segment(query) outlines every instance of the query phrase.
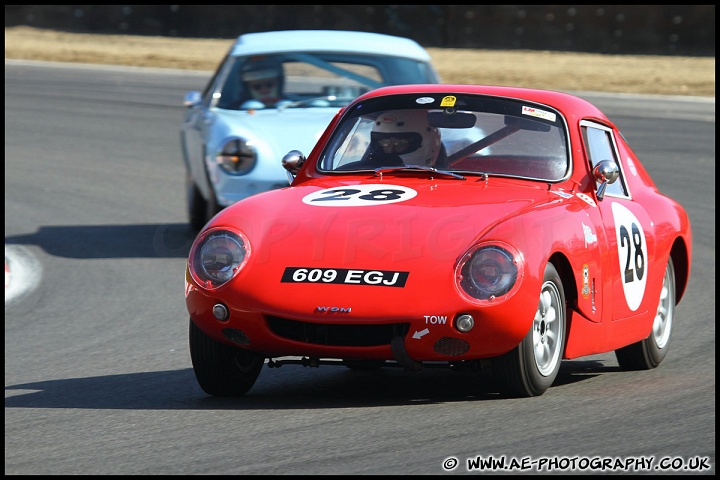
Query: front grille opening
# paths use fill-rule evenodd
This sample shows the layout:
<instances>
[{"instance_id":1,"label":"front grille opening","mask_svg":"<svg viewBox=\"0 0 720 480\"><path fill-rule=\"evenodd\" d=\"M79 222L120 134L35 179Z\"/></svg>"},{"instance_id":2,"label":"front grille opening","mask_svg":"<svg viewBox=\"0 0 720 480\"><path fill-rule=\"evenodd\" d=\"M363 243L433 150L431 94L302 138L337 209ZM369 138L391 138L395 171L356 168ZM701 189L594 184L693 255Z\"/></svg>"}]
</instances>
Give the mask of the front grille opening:
<instances>
[{"instance_id":1,"label":"front grille opening","mask_svg":"<svg viewBox=\"0 0 720 480\"><path fill-rule=\"evenodd\" d=\"M374 325L340 324L319 324L268 316L267 320L270 330L277 335L287 339L312 344L334 346L342 346L359 347L389 345L392 339L397 336L405 337L410 327L410 323L402 323Z\"/></svg>"},{"instance_id":2,"label":"front grille opening","mask_svg":"<svg viewBox=\"0 0 720 480\"><path fill-rule=\"evenodd\" d=\"M242 331L237 329L231 328L225 328L221 331L225 337L231 341L239 345L249 345L250 341L246 334Z\"/></svg>"},{"instance_id":3,"label":"front grille opening","mask_svg":"<svg viewBox=\"0 0 720 480\"><path fill-rule=\"evenodd\" d=\"M449 337L444 337L435 342L433 347L434 351L440 354L451 356L458 356L467 352L470 347L469 343L463 340Z\"/></svg>"}]
</instances>

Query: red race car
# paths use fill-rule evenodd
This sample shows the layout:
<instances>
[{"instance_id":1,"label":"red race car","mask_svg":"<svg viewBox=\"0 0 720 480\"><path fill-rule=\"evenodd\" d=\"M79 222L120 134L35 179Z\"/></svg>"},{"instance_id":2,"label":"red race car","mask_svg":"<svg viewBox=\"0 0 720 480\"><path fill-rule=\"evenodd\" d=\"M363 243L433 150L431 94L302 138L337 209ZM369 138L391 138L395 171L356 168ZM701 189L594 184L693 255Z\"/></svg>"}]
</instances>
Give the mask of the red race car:
<instances>
[{"instance_id":1,"label":"red race car","mask_svg":"<svg viewBox=\"0 0 720 480\"><path fill-rule=\"evenodd\" d=\"M614 351L621 369L632 370L657 368L669 349L675 308L685 292L690 274L692 239L689 217L679 203L661 194L615 125L592 103L565 93L505 87L430 84L384 87L363 95L339 111L309 155L291 150L282 160L292 185L246 198L220 212L201 229L188 256L185 294L190 320L189 346L196 379L206 393L219 396L243 395L253 386L263 366L339 364L350 368L400 367L413 372L429 366L489 368L512 396L541 396L555 381L562 360Z\"/></svg>"}]
</instances>

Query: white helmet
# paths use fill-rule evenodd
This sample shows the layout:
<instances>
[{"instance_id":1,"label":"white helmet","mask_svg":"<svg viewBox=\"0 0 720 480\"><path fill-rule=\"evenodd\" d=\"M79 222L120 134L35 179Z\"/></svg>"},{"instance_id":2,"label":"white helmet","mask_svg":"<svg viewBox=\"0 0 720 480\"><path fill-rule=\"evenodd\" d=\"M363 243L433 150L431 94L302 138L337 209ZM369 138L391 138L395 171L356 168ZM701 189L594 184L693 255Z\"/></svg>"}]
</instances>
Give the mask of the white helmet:
<instances>
[{"instance_id":1,"label":"white helmet","mask_svg":"<svg viewBox=\"0 0 720 480\"><path fill-rule=\"evenodd\" d=\"M438 129L429 125L426 110L396 110L383 113L377 117L371 135L371 143L374 148L382 150L381 143L394 141L396 146L400 143L407 148L396 152L406 164L434 166L441 148L441 138Z\"/></svg>"},{"instance_id":2,"label":"white helmet","mask_svg":"<svg viewBox=\"0 0 720 480\"><path fill-rule=\"evenodd\" d=\"M241 71L241 79L245 84L249 94L255 99L266 102L275 103L280 99L283 88L283 72L281 64L270 58L263 58L257 59L253 58L247 60L243 65Z\"/></svg>"}]
</instances>

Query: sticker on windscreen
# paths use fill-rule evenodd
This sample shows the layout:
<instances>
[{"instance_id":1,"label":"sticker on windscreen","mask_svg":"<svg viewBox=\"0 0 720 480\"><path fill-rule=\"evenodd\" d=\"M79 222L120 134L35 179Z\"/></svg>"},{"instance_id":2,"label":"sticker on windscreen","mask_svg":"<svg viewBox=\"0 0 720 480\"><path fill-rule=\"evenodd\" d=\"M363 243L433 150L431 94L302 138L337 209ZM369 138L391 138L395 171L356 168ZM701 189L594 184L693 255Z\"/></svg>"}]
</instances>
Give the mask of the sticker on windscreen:
<instances>
[{"instance_id":1,"label":"sticker on windscreen","mask_svg":"<svg viewBox=\"0 0 720 480\"><path fill-rule=\"evenodd\" d=\"M556 116L554 113L535 108L536 107L522 106L522 114L531 116L535 117L554 122L556 121Z\"/></svg>"},{"instance_id":2,"label":"sticker on windscreen","mask_svg":"<svg viewBox=\"0 0 720 480\"><path fill-rule=\"evenodd\" d=\"M454 107L456 103L457 99L455 96L451 96L449 95L442 98L440 106L443 107Z\"/></svg>"},{"instance_id":3,"label":"sticker on windscreen","mask_svg":"<svg viewBox=\"0 0 720 480\"><path fill-rule=\"evenodd\" d=\"M380 184L367 184L365 185L360 185L336 187L325 189L309 194L303 198L303 202L309 205L320 206L345 207L355 207L381 205L400 202L408 200L416 196L417 192L410 188L396 185Z\"/></svg>"}]
</instances>

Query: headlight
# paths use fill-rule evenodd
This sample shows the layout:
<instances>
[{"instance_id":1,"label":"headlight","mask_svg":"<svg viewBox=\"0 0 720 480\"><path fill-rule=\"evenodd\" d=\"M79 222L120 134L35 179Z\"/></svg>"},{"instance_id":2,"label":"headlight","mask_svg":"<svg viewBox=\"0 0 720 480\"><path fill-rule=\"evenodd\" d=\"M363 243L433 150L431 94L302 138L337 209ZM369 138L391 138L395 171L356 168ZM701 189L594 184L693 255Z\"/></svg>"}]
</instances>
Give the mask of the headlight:
<instances>
[{"instance_id":1,"label":"headlight","mask_svg":"<svg viewBox=\"0 0 720 480\"><path fill-rule=\"evenodd\" d=\"M496 243L478 245L470 250L461 260L456 269L456 282L461 291L475 301L497 302L505 299L515 292L521 280L520 276L522 271L521 257L518 252L508 245Z\"/></svg>"},{"instance_id":2,"label":"headlight","mask_svg":"<svg viewBox=\"0 0 720 480\"><path fill-rule=\"evenodd\" d=\"M189 255L189 270L194 280L201 286L210 290L218 288L228 282L239 273L246 263L250 252L250 245L245 235L238 231L217 228L205 231L194 242Z\"/></svg>"},{"instance_id":3,"label":"headlight","mask_svg":"<svg viewBox=\"0 0 720 480\"><path fill-rule=\"evenodd\" d=\"M236 175L242 175L248 173L255 165L257 158L257 152L252 143L241 139L230 139L223 147L221 151L216 157L216 161L220 167L228 173Z\"/></svg>"}]
</instances>

